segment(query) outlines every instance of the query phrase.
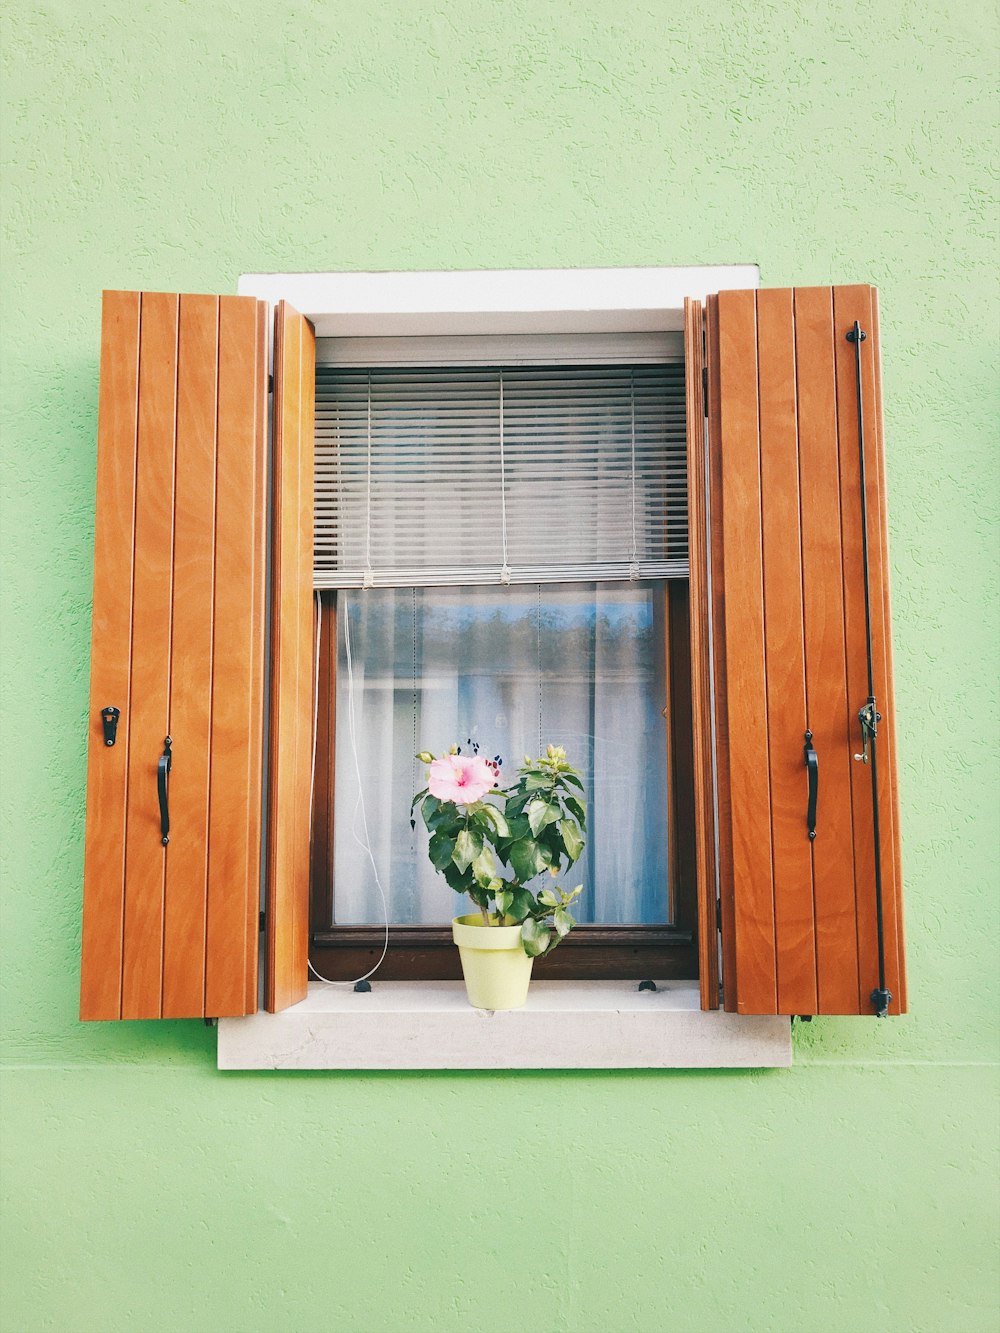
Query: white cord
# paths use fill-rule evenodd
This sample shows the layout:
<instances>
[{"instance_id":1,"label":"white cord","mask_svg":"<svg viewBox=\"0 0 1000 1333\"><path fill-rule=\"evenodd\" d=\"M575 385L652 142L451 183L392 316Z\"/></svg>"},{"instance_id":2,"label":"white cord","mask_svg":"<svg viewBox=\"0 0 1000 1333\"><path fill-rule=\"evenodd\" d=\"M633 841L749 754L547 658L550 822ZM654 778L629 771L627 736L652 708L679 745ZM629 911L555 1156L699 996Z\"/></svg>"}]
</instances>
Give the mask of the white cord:
<instances>
[{"instance_id":1,"label":"white cord","mask_svg":"<svg viewBox=\"0 0 1000 1333\"><path fill-rule=\"evenodd\" d=\"M636 517L636 444L635 421L635 373L633 367L630 371L631 388L630 401L631 416L630 421L631 453L630 458L631 488L631 526L632 546L631 561L629 567L629 581L636 581L639 577Z\"/></svg>"},{"instance_id":2,"label":"white cord","mask_svg":"<svg viewBox=\"0 0 1000 1333\"><path fill-rule=\"evenodd\" d=\"M372 426L372 379L370 369L367 378L367 437L366 460L366 539L365 566L363 578L363 587L367 589L373 586L373 572L371 560L372 516L371 498L372 494L372 453L373 449Z\"/></svg>"},{"instance_id":3,"label":"white cord","mask_svg":"<svg viewBox=\"0 0 1000 1333\"><path fill-rule=\"evenodd\" d=\"M505 466L504 402L504 382L502 368L499 373L499 450L501 494L502 552L502 564L500 580L503 585L509 585L511 581L511 573L508 563L508 545Z\"/></svg>"},{"instance_id":4,"label":"white cord","mask_svg":"<svg viewBox=\"0 0 1000 1333\"><path fill-rule=\"evenodd\" d=\"M356 737L356 721L354 703L354 681L347 599L345 596L342 609L348 677L348 729L358 786L358 795L352 820L351 832L355 840L368 854L381 900L384 920L384 943L381 955L374 966L363 975L347 981L335 981L320 975L309 961L308 966L315 978L325 984L335 986L353 986L371 977L382 964L387 955L389 940L389 917L387 901L372 850L368 831ZM320 636L320 616L317 615L315 692L314 699L313 732L314 736L310 806L313 800L312 793L315 776ZM364 840L358 837L356 823L359 808L361 812Z\"/></svg>"}]
</instances>

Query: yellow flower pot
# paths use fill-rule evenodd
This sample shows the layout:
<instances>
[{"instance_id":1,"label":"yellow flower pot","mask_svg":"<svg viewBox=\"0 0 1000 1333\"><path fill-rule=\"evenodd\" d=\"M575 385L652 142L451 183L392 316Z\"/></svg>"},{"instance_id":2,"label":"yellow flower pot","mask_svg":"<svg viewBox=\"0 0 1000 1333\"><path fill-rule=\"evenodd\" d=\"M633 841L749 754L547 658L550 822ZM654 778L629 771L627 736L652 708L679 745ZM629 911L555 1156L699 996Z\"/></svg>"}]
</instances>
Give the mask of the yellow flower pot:
<instances>
[{"instance_id":1,"label":"yellow flower pot","mask_svg":"<svg viewBox=\"0 0 1000 1333\"><path fill-rule=\"evenodd\" d=\"M492 1010L505 1010L521 1007L526 1001L534 959L525 954L521 941L519 925L505 926L486 926L479 914L453 918L453 940L458 947L469 1001L473 1007Z\"/></svg>"}]
</instances>

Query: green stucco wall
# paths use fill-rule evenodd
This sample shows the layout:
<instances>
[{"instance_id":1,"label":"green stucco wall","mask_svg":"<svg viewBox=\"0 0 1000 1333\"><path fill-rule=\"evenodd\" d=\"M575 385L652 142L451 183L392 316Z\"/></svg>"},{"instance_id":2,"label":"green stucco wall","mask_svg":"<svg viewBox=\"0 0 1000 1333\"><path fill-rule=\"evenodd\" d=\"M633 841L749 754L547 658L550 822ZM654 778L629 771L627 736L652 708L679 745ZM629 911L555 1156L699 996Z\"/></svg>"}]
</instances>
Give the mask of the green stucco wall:
<instances>
[{"instance_id":1,"label":"green stucco wall","mask_svg":"<svg viewBox=\"0 0 1000 1333\"><path fill-rule=\"evenodd\" d=\"M997 1009L996 512L994 204L984 160L992 134L993 7L958 0L636 3L632 0L386 0L376 3L13 0L5 22L3 645L3 995L6 1131L3 1333L387 1331L793 1333L996 1333L996 1013ZM214 1034L197 1023L79 1025L77 1006L100 288L232 291L241 271L760 263L763 284L871 281L881 287L911 1014L893 1022L819 1020L797 1031L791 1072L423 1075L223 1075L214 1070Z\"/></svg>"}]
</instances>

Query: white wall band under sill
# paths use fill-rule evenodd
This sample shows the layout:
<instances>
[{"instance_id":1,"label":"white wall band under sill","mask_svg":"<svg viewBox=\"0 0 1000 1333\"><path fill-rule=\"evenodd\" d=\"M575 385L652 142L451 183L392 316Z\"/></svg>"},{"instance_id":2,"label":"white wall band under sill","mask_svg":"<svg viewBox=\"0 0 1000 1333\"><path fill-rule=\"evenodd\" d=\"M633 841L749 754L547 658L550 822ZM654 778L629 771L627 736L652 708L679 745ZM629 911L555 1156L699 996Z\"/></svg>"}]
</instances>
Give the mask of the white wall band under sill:
<instances>
[{"instance_id":1,"label":"white wall band under sill","mask_svg":"<svg viewBox=\"0 0 1000 1333\"><path fill-rule=\"evenodd\" d=\"M222 1070L273 1069L388 1070L477 1069L750 1068L788 1067L792 1064L791 1027L788 1017L751 1017L721 1012L702 1012L696 982L658 982L657 992L638 991L635 983L615 981L534 981L524 1008L503 1012L480 1011L469 1007L462 982L374 982L370 994L311 983L307 999L280 1013L219 1019L217 1065Z\"/></svg>"}]
</instances>

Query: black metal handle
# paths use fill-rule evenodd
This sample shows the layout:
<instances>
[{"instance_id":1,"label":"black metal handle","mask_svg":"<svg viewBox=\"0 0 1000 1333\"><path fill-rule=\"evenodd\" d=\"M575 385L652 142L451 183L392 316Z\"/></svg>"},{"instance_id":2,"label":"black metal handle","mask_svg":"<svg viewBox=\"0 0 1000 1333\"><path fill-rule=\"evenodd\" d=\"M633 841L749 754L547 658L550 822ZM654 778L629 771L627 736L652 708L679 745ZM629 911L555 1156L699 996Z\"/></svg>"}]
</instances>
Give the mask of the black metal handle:
<instances>
[{"instance_id":1,"label":"black metal handle","mask_svg":"<svg viewBox=\"0 0 1000 1333\"><path fill-rule=\"evenodd\" d=\"M172 739L168 734L164 742L164 751L157 764L157 784L161 829L161 842L164 847L168 845L170 828L168 798L168 776L171 770L172 762Z\"/></svg>"},{"instance_id":2,"label":"black metal handle","mask_svg":"<svg viewBox=\"0 0 1000 1333\"><path fill-rule=\"evenodd\" d=\"M804 735L805 742L804 749L804 759L808 776L808 795L807 820L808 836L811 841L815 840L816 836L819 772L818 756L813 744L813 735L812 731L806 731Z\"/></svg>"},{"instance_id":3,"label":"black metal handle","mask_svg":"<svg viewBox=\"0 0 1000 1333\"><path fill-rule=\"evenodd\" d=\"M115 706L108 706L103 709L101 714L104 739L106 746L113 747L116 742L117 727L120 716L120 710Z\"/></svg>"}]
</instances>

